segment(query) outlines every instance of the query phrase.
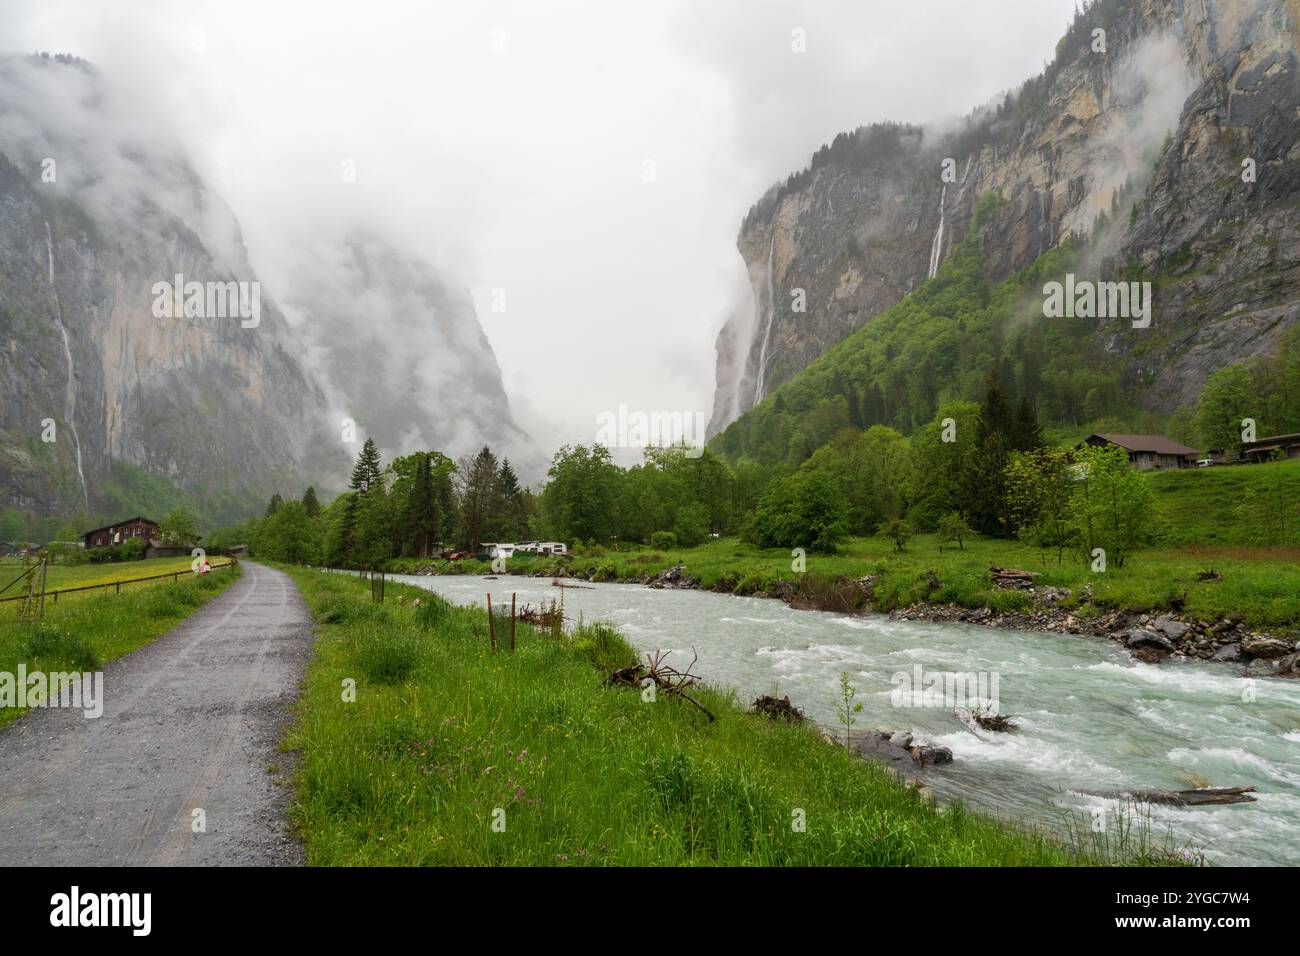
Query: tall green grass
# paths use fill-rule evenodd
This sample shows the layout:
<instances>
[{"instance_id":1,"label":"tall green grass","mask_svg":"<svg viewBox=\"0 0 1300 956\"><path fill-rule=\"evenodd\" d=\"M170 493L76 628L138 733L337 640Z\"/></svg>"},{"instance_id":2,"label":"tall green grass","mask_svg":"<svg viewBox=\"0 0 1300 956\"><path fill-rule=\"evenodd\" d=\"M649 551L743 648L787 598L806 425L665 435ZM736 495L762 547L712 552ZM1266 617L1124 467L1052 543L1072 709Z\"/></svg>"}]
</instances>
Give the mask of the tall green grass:
<instances>
[{"instance_id":1,"label":"tall green grass","mask_svg":"<svg viewBox=\"0 0 1300 956\"><path fill-rule=\"evenodd\" d=\"M653 703L644 701L639 688L605 686L607 671L634 661L636 654L612 627L591 623L557 638L520 625L516 653L489 650L485 610L456 607L417 589L391 586L385 605L372 605L365 585L348 576L289 568L320 624L298 721L284 745L298 751L294 820L313 865L1051 865L1094 862L1104 857L1071 849L1047 834L1018 829L952 806L936 810L884 770L824 741L813 728L768 720L743 712L726 690L698 687L699 699L719 718L712 723L698 710L661 693Z\"/></svg>"},{"instance_id":2,"label":"tall green grass","mask_svg":"<svg viewBox=\"0 0 1300 956\"><path fill-rule=\"evenodd\" d=\"M118 594L109 591L46 603L44 622L35 624L18 620L18 602L0 606L0 672L16 673L19 664L24 664L28 672L91 671L156 639L232 583L241 571L224 569L205 576L186 574L177 582L155 582ZM0 728L18 717L22 711L16 708L0 708Z\"/></svg>"}]
</instances>

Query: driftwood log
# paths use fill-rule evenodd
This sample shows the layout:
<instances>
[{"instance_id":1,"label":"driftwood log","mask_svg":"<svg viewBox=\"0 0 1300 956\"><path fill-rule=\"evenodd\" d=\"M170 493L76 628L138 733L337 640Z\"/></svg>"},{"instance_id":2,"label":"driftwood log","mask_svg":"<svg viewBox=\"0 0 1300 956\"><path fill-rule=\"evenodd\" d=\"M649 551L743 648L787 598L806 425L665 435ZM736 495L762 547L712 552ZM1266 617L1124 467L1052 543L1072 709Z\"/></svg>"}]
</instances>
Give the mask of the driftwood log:
<instances>
[{"instance_id":1,"label":"driftwood log","mask_svg":"<svg viewBox=\"0 0 1300 956\"><path fill-rule=\"evenodd\" d=\"M1033 579L1038 573L1010 568L1003 568L991 565L989 569L993 585L1002 589L1027 589L1033 587Z\"/></svg>"},{"instance_id":2,"label":"driftwood log","mask_svg":"<svg viewBox=\"0 0 1300 956\"><path fill-rule=\"evenodd\" d=\"M1204 788L1178 791L1137 789L1133 790L1080 790L1079 793L1113 799L1125 799L1154 804L1177 806L1219 805L1255 802L1256 798L1248 794L1256 792L1256 787L1232 787L1230 788Z\"/></svg>"}]
</instances>

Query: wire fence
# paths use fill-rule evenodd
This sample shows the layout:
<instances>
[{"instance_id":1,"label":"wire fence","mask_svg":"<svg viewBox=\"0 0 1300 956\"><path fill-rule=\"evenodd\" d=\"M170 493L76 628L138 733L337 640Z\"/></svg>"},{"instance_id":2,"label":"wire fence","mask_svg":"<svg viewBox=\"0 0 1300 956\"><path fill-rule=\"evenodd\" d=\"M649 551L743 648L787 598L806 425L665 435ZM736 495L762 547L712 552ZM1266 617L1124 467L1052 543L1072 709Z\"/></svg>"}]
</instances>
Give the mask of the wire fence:
<instances>
[{"instance_id":1,"label":"wire fence","mask_svg":"<svg viewBox=\"0 0 1300 956\"><path fill-rule=\"evenodd\" d=\"M57 604L59 595L114 587L115 593L120 593L123 585L171 578L177 582L182 574L187 575L196 574L192 571L179 570L155 575L59 589L44 592L44 597ZM25 593L8 597L0 598L0 604L8 602L24 600L27 596ZM210 564L212 571L235 566L236 562L232 560L221 564ZM36 596L40 596L39 591Z\"/></svg>"}]
</instances>

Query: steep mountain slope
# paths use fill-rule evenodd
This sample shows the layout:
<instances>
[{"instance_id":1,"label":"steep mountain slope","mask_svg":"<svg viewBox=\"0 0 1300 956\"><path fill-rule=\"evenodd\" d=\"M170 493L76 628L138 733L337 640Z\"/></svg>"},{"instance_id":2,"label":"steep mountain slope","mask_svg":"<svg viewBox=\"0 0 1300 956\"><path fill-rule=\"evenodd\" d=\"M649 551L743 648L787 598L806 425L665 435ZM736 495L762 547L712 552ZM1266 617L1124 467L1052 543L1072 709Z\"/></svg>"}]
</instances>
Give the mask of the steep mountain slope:
<instances>
[{"instance_id":1,"label":"steep mountain slope","mask_svg":"<svg viewBox=\"0 0 1300 956\"><path fill-rule=\"evenodd\" d=\"M461 454L502 435L526 445L511 419L499 371L471 307L447 294L429 268L404 260L373 237L344 269L336 257L278 288L261 288L233 213L199 178L167 124L153 121L87 64L67 58L28 57L0 60L0 506L41 514L99 511L113 500L105 491L116 461L174 481L221 520L278 490L296 495L308 481L338 488L358 447L342 441L340 418L351 417L391 453L412 442ZM201 318L157 309L155 285L179 274L188 282L239 282L261 293L256 321L228 310L225 318ZM382 313L384 329L410 329L401 342L373 340ZM458 403L444 401L453 378L469 393ZM295 300L295 324L275 303Z\"/></svg>"},{"instance_id":2,"label":"steep mountain slope","mask_svg":"<svg viewBox=\"0 0 1300 956\"><path fill-rule=\"evenodd\" d=\"M1098 0L1071 25L1050 66L1013 96L977 112L951 134L887 124L843 134L817 153L810 167L769 191L747 215L737 242L751 273L753 310L728 322L719 336L717 389L710 434L716 434L856 328L862 327L935 274L971 228L979 199L990 192L1003 199L984 224L989 240L979 245L986 280L994 285L1076 236L1090 238L1088 258L1071 264L1083 279L1108 280L1119 270L1159 279L1151 329L1099 323L1092 346L1143 405L1167 410L1189 403L1212 368L1269 349L1300 314L1295 268L1300 242L1299 78L1296 48L1300 7L1295 0ZM1242 158L1256 160L1258 181L1242 182ZM794 308L802 289L807 311ZM1105 30L1102 52L1096 29Z\"/></svg>"}]
</instances>

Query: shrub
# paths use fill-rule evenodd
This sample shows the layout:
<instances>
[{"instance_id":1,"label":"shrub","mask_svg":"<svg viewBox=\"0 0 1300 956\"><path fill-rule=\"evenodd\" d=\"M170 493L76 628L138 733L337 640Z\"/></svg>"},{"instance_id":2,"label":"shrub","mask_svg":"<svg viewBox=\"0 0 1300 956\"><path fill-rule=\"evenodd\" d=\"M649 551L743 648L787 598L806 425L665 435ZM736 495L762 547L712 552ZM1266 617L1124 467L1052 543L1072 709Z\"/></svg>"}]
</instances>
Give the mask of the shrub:
<instances>
[{"instance_id":1,"label":"shrub","mask_svg":"<svg viewBox=\"0 0 1300 956\"><path fill-rule=\"evenodd\" d=\"M652 547L658 550L670 550L677 547L677 536L671 531L657 531L652 534L650 543Z\"/></svg>"},{"instance_id":2,"label":"shrub","mask_svg":"<svg viewBox=\"0 0 1300 956\"><path fill-rule=\"evenodd\" d=\"M572 646L599 670L609 672L629 665L635 662L637 654L612 625L602 622L582 626L573 632L571 638Z\"/></svg>"}]
</instances>

